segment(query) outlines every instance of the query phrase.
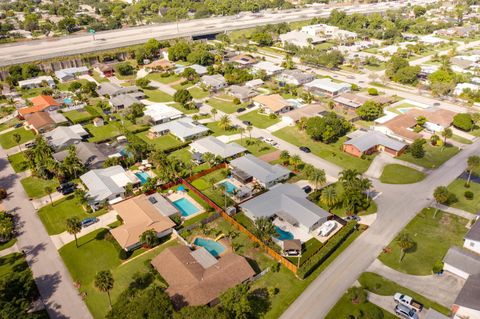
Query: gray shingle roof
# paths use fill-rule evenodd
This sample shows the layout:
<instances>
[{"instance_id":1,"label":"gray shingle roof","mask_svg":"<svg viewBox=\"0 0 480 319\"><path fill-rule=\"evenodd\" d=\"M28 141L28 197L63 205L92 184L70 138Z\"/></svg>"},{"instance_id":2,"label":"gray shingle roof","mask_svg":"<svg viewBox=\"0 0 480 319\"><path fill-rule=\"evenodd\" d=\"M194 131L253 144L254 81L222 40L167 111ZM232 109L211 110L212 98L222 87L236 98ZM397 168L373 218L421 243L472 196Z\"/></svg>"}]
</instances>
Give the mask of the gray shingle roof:
<instances>
[{"instance_id":1,"label":"gray shingle roof","mask_svg":"<svg viewBox=\"0 0 480 319\"><path fill-rule=\"evenodd\" d=\"M388 137L380 132L374 131L369 131L364 134L362 134L351 139L344 143L345 144L354 146L359 150L363 152L373 147L378 145L382 145L393 150L398 151L402 150L406 145L405 143L393 139Z\"/></svg>"},{"instance_id":2,"label":"gray shingle roof","mask_svg":"<svg viewBox=\"0 0 480 319\"><path fill-rule=\"evenodd\" d=\"M443 260L443 262L452 266L471 275L480 273L480 255L463 248L453 246L449 249Z\"/></svg>"},{"instance_id":3,"label":"gray shingle roof","mask_svg":"<svg viewBox=\"0 0 480 319\"><path fill-rule=\"evenodd\" d=\"M69 126L60 126L56 128L51 131L44 134L44 136L51 145L56 148L71 143L82 140L82 138L88 135L88 132L79 124Z\"/></svg>"},{"instance_id":4,"label":"gray shingle roof","mask_svg":"<svg viewBox=\"0 0 480 319\"><path fill-rule=\"evenodd\" d=\"M480 241L480 221L477 221L471 228L465 236L464 238L467 239L475 241Z\"/></svg>"},{"instance_id":5,"label":"gray shingle roof","mask_svg":"<svg viewBox=\"0 0 480 319\"><path fill-rule=\"evenodd\" d=\"M256 179L262 183L267 184L280 178L285 175L290 173L289 170L280 165L272 165L250 154L248 154L230 162L230 165L235 168L237 168L246 173L252 176Z\"/></svg>"},{"instance_id":6,"label":"gray shingle roof","mask_svg":"<svg viewBox=\"0 0 480 319\"><path fill-rule=\"evenodd\" d=\"M126 108L136 103L140 103L136 98L129 94L121 94L110 99L111 104L115 107L122 106Z\"/></svg>"},{"instance_id":7,"label":"gray shingle roof","mask_svg":"<svg viewBox=\"0 0 480 319\"><path fill-rule=\"evenodd\" d=\"M208 132L209 130L207 127L201 124L196 124L191 118L185 117L187 118L180 118L180 119L161 124L155 126L151 128L152 131L157 132L162 132L167 131L181 139L187 139L198 134L202 134Z\"/></svg>"},{"instance_id":8,"label":"gray shingle roof","mask_svg":"<svg viewBox=\"0 0 480 319\"><path fill-rule=\"evenodd\" d=\"M96 163L103 162L107 159L108 152L105 152L105 148L97 144L91 143L81 142L75 145L76 153L78 157L83 164L95 165ZM63 150L52 155L58 161L63 161L68 154L68 150ZM111 154L114 153L112 149Z\"/></svg>"},{"instance_id":9,"label":"gray shingle roof","mask_svg":"<svg viewBox=\"0 0 480 319\"><path fill-rule=\"evenodd\" d=\"M480 274L476 274L469 277L465 283L462 289L456 299L454 304L468 308L478 310L480 310Z\"/></svg>"},{"instance_id":10,"label":"gray shingle roof","mask_svg":"<svg viewBox=\"0 0 480 319\"><path fill-rule=\"evenodd\" d=\"M227 144L223 142L217 138L213 136L208 136L206 137L195 141L190 145L194 150L203 154L208 152L220 157L224 158L228 158L244 152L247 150L245 148L236 143L231 143Z\"/></svg>"},{"instance_id":11,"label":"gray shingle roof","mask_svg":"<svg viewBox=\"0 0 480 319\"><path fill-rule=\"evenodd\" d=\"M88 189L88 196L94 201L98 202L106 199L110 196L123 193L125 189L119 184L123 184L122 175L125 175L125 171L121 166L117 165L102 169L98 169L92 170L79 177ZM131 182L135 182L133 179Z\"/></svg>"}]
</instances>

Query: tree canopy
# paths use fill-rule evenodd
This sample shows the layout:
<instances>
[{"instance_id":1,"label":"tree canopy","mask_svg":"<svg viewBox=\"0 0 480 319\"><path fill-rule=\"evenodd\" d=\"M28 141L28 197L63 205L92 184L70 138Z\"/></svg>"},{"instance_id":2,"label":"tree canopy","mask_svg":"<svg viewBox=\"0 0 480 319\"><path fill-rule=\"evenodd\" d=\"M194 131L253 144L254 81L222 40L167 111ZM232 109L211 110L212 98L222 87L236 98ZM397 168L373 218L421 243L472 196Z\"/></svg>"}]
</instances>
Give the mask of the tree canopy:
<instances>
[{"instance_id":1,"label":"tree canopy","mask_svg":"<svg viewBox=\"0 0 480 319\"><path fill-rule=\"evenodd\" d=\"M321 117L313 117L308 119L306 125L306 130L307 134L311 136L315 140L321 141L325 143L332 143L338 140L340 137L345 135L351 128L351 124L343 118L338 116L333 112L328 112L325 116Z\"/></svg>"}]
</instances>

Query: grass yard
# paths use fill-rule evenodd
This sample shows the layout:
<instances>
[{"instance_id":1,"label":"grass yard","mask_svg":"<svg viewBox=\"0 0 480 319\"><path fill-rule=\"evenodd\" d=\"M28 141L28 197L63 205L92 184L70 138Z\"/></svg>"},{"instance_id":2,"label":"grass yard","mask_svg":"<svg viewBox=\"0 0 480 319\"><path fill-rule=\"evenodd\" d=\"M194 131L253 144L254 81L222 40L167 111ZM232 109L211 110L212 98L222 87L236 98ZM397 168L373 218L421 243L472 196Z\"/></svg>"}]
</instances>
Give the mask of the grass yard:
<instances>
[{"instance_id":1,"label":"grass yard","mask_svg":"<svg viewBox=\"0 0 480 319\"><path fill-rule=\"evenodd\" d=\"M244 104L238 104L238 105L233 103L233 100L227 101L221 100L214 98L208 99L205 103L225 113L230 114L235 113L238 108L243 107L246 105Z\"/></svg>"},{"instance_id":2,"label":"grass yard","mask_svg":"<svg viewBox=\"0 0 480 319\"><path fill-rule=\"evenodd\" d=\"M136 134L136 135L149 144L153 145L156 149L160 150L164 150L181 145L183 143L172 135L169 134L152 139L148 138L148 131L146 131Z\"/></svg>"},{"instance_id":3,"label":"grass yard","mask_svg":"<svg viewBox=\"0 0 480 319\"><path fill-rule=\"evenodd\" d=\"M226 206L230 206L234 204L233 200L231 200L229 196L224 196L222 189L214 187L214 183L215 184L222 180L226 178L226 169L222 169L213 172L193 181L191 184L199 190L205 195L218 205L224 208L226 200Z\"/></svg>"},{"instance_id":4,"label":"grass yard","mask_svg":"<svg viewBox=\"0 0 480 319\"><path fill-rule=\"evenodd\" d=\"M167 105L173 107L177 109L185 114L192 114L200 112L198 108L188 109L187 109L184 107L179 103L175 102L176 103L171 103Z\"/></svg>"},{"instance_id":5,"label":"grass yard","mask_svg":"<svg viewBox=\"0 0 480 319\"><path fill-rule=\"evenodd\" d=\"M13 168L16 173L22 172L28 169L28 164L27 160L25 156L25 152L20 152L9 156L8 155L8 159Z\"/></svg>"},{"instance_id":6,"label":"grass yard","mask_svg":"<svg viewBox=\"0 0 480 319\"><path fill-rule=\"evenodd\" d=\"M460 151L457 147L449 145L445 147L440 146L436 147L429 144L425 144L425 156L422 158L414 158L409 152L405 153L398 157L399 159L404 160L423 167L432 169L441 166L445 162L455 155Z\"/></svg>"},{"instance_id":7,"label":"grass yard","mask_svg":"<svg viewBox=\"0 0 480 319\"><path fill-rule=\"evenodd\" d=\"M341 147L346 138L339 139L336 143L330 144L314 141L304 132L300 131L295 127L287 127L273 133L277 137L282 139L289 143L298 146L306 146L311 149L312 153L341 167L345 168L356 169L360 172L365 172L371 163L372 157L368 157L365 159L358 158L350 155L342 151Z\"/></svg>"},{"instance_id":8,"label":"grass yard","mask_svg":"<svg viewBox=\"0 0 480 319\"><path fill-rule=\"evenodd\" d=\"M456 179L448 186L448 190L456 195L458 200L457 202L449 206L456 208L461 209L471 213L475 214L479 211L480 207L480 184L474 182L470 182L470 187L468 188L465 187L466 180L460 179ZM464 193L467 191L471 191L474 195L474 199L469 199L465 198Z\"/></svg>"},{"instance_id":9,"label":"grass yard","mask_svg":"<svg viewBox=\"0 0 480 319\"><path fill-rule=\"evenodd\" d=\"M393 184L407 184L416 183L424 179L427 175L422 172L418 171L409 167L397 164L389 164L384 167L381 177L380 175L380 180L382 183Z\"/></svg>"},{"instance_id":10,"label":"grass yard","mask_svg":"<svg viewBox=\"0 0 480 319\"><path fill-rule=\"evenodd\" d=\"M82 220L89 217L99 216L107 212L107 209L102 209L93 213L86 213L79 203L78 199L71 195L67 197L54 202L51 204L43 207L38 211L38 215L45 227L49 235L55 235L66 231L65 223L68 218L75 216L79 217Z\"/></svg>"},{"instance_id":11,"label":"grass yard","mask_svg":"<svg viewBox=\"0 0 480 319\"><path fill-rule=\"evenodd\" d=\"M188 149L184 148L175 151L170 154L169 153L169 157L174 157L180 160L185 163L188 163L192 161L192 154ZM196 165L194 166L192 171L193 173L197 173L204 170L209 168L208 164L206 163L202 163L204 164Z\"/></svg>"},{"instance_id":12,"label":"grass yard","mask_svg":"<svg viewBox=\"0 0 480 319\"><path fill-rule=\"evenodd\" d=\"M447 308L424 297L407 288L406 288L375 273L365 272L358 279L361 285L367 290L379 295L386 296L392 296L398 292L405 294L412 297L416 300L423 304L425 308L432 308L446 315L450 315L450 309Z\"/></svg>"},{"instance_id":13,"label":"grass yard","mask_svg":"<svg viewBox=\"0 0 480 319\"><path fill-rule=\"evenodd\" d=\"M218 124L220 122L216 121L218 122L210 122L205 124L213 133L214 136L231 135L237 134L239 133L237 128L233 127L227 130L225 130L219 127Z\"/></svg>"},{"instance_id":14,"label":"grass yard","mask_svg":"<svg viewBox=\"0 0 480 319\"><path fill-rule=\"evenodd\" d=\"M177 81L181 79L180 78L178 75L174 74L173 74L166 76L161 76L165 74L163 73L149 73L146 77L147 79L165 84L169 84Z\"/></svg>"},{"instance_id":15,"label":"grass yard","mask_svg":"<svg viewBox=\"0 0 480 319\"><path fill-rule=\"evenodd\" d=\"M281 120L278 116L273 118L266 114L259 113L258 111L252 111L248 113L238 117L239 120L245 121L249 121L251 122L253 126L264 129L280 122Z\"/></svg>"},{"instance_id":16,"label":"grass yard","mask_svg":"<svg viewBox=\"0 0 480 319\"><path fill-rule=\"evenodd\" d=\"M30 198L40 198L48 195L45 190L47 186L51 188L54 192L59 185L59 181L55 178L48 180L41 179L33 176L24 178L20 181L25 191Z\"/></svg>"},{"instance_id":17,"label":"grass yard","mask_svg":"<svg viewBox=\"0 0 480 319\"><path fill-rule=\"evenodd\" d=\"M24 99L28 99L36 96L41 95L42 91L46 90L47 89L51 89L48 87L38 87L40 88L24 89L20 89L19 92Z\"/></svg>"},{"instance_id":18,"label":"grass yard","mask_svg":"<svg viewBox=\"0 0 480 319\"><path fill-rule=\"evenodd\" d=\"M460 143L465 144L471 144L474 143L470 140L465 138L458 135L455 135L455 134L450 138L453 140Z\"/></svg>"},{"instance_id":19,"label":"grass yard","mask_svg":"<svg viewBox=\"0 0 480 319\"><path fill-rule=\"evenodd\" d=\"M15 117L10 120L6 122L0 124L0 132L10 128L21 122L17 117Z\"/></svg>"},{"instance_id":20,"label":"grass yard","mask_svg":"<svg viewBox=\"0 0 480 319\"><path fill-rule=\"evenodd\" d=\"M388 246L389 252L382 252L379 258L384 264L392 268L405 273L415 275L431 275L433 266L442 260L448 249L452 246L462 246L463 242L463 238L467 231L467 219L440 211L434 216L436 210L432 208L423 209L405 228L403 232L408 233L416 245L407 253L401 262L400 260L401 250L394 239Z\"/></svg>"},{"instance_id":21,"label":"grass yard","mask_svg":"<svg viewBox=\"0 0 480 319\"><path fill-rule=\"evenodd\" d=\"M325 318L326 319L351 318L356 313L360 311L367 317L365 318L370 318L369 314L377 313L379 309L383 314L382 318L387 319L396 319L397 317L384 309L368 301L362 304L356 304L351 301L345 293L341 298L330 311Z\"/></svg>"},{"instance_id":22,"label":"grass yard","mask_svg":"<svg viewBox=\"0 0 480 319\"><path fill-rule=\"evenodd\" d=\"M70 122L75 123L80 123L89 121L95 117L86 111L73 110L71 110L73 111L64 112L63 114Z\"/></svg>"},{"instance_id":23,"label":"grass yard","mask_svg":"<svg viewBox=\"0 0 480 319\"><path fill-rule=\"evenodd\" d=\"M22 144L32 140L35 138L35 133L34 135L33 131L22 128L17 128L19 129L16 129L0 135L0 144L3 149L8 149L17 146L17 144L14 139L14 134L19 134L21 138L18 144Z\"/></svg>"},{"instance_id":24,"label":"grass yard","mask_svg":"<svg viewBox=\"0 0 480 319\"><path fill-rule=\"evenodd\" d=\"M0 243L0 251L4 250L5 249L12 247L17 241L17 240L18 239L14 238L8 241L9 242Z\"/></svg>"},{"instance_id":25,"label":"grass yard","mask_svg":"<svg viewBox=\"0 0 480 319\"><path fill-rule=\"evenodd\" d=\"M173 97L166 93L158 89L145 89L143 90L148 99L153 102L173 102Z\"/></svg>"},{"instance_id":26,"label":"grass yard","mask_svg":"<svg viewBox=\"0 0 480 319\"><path fill-rule=\"evenodd\" d=\"M107 295L99 291L93 284L96 273L102 270L111 270L114 280L114 286L111 292L112 302L114 303L118 297L128 286L137 273L146 273L150 270L146 263L157 255L165 248L176 245L177 241L170 241L159 246L135 258L131 258L126 262L123 263L119 258L119 246L106 229L101 229L79 238L79 248L76 248L75 242L71 242L60 249L59 252L65 263L74 281L79 283L81 292L85 294L85 301L94 318L104 318L109 309Z\"/></svg>"},{"instance_id":27,"label":"grass yard","mask_svg":"<svg viewBox=\"0 0 480 319\"><path fill-rule=\"evenodd\" d=\"M119 128L114 121L99 127L96 127L92 124L88 124L83 127L94 137L89 138L89 142L98 142L117 137L118 136L122 134L122 133Z\"/></svg>"},{"instance_id":28,"label":"grass yard","mask_svg":"<svg viewBox=\"0 0 480 319\"><path fill-rule=\"evenodd\" d=\"M258 139L254 138L251 138L245 137L241 139L233 141L244 147L253 155L255 156L259 156L267 154L272 152L276 150L274 147ZM248 133L244 134L248 136Z\"/></svg>"},{"instance_id":29,"label":"grass yard","mask_svg":"<svg viewBox=\"0 0 480 319\"><path fill-rule=\"evenodd\" d=\"M93 71L92 74L92 76L98 83L109 82L108 78L104 77L101 76L99 72L95 71Z\"/></svg>"},{"instance_id":30,"label":"grass yard","mask_svg":"<svg viewBox=\"0 0 480 319\"><path fill-rule=\"evenodd\" d=\"M198 87L193 87L189 89L188 90L191 94L194 99L202 99L207 97L211 94L210 93L209 91L205 91L202 89Z\"/></svg>"}]
</instances>

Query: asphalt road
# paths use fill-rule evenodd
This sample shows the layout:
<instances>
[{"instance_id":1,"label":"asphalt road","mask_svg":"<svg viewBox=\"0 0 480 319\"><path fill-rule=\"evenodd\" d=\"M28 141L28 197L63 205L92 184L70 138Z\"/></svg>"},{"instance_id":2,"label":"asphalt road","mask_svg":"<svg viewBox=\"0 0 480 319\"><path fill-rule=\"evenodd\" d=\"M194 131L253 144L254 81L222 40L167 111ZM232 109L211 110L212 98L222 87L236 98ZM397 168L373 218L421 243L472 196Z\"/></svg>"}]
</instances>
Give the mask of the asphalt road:
<instances>
[{"instance_id":1,"label":"asphalt road","mask_svg":"<svg viewBox=\"0 0 480 319\"><path fill-rule=\"evenodd\" d=\"M97 33L94 41L92 36L88 34L79 35L43 40L37 40L1 45L0 50L0 66L22 63L63 56L79 54L128 46L145 42L151 38L162 40L191 36L202 35L247 28L266 24L306 20L316 17L326 17L330 14L331 8L327 6L314 6L306 8L278 11L267 11L260 13L242 13L236 16L225 16L194 20L183 21L178 23L169 23L127 28ZM389 9L401 8L407 4L396 2L369 4L341 7L348 13L362 13L383 12ZM422 0L414 0L415 3L425 2Z\"/></svg>"}]
</instances>

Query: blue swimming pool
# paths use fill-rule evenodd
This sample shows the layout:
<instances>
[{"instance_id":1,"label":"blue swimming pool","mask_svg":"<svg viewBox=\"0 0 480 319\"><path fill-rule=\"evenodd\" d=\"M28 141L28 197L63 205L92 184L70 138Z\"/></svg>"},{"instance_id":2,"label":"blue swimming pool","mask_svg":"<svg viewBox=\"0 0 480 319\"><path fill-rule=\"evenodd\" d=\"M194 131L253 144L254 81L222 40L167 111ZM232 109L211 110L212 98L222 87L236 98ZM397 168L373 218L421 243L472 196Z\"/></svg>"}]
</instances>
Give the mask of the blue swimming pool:
<instances>
[{"instance_id":1,"label":"blue swimming pool","mask_svg":"<svg viewBox=\"0 0 480 319\"><path fill-rule=\"evenodd\" d=\"M139 172L135 173L135 177L136 175L137 177L140 181L141 185L145 184L148 180L150 177L147 173L143 172Z\"/></svg>"},{"instance_id":2,"label":"blue swimming pool","mask_svg":"<svg viewBox=\"0 0 480 319\"><path fill-rule=\"evenodd\" d=\"M226 189L227 193L232 194L237 190L237 187L228 181L223 181L225 182L220 183L226 187Z\"/></svg>"},{"instance_id":3,"label":"blue swimming pool","mask_svg":"<svg viewBox=\"0 0 480 319\"><path fill-rule=\"evenodd\" d=\"M282 229L277 226L275 226L275 229L276 233L275 238L276 238L283 241L284 240L290 240L294 239L294 238L293 234L287 231L282 230Z\"/></svg>"},{"instance_id":4,"label":"blue swimming pool","mask_svg":"<svg viewBox=\"0 0 480 319\"><path fill-rule=\"evenodd\" d=\"M216 257L220 255L225 249L225 247L221 244L215 241L210 239L206 239L197 237L194 241L194 245L203 247L211 254Z\"/></svg>"},{"instance_id":5,"label":"blue swimming pool","mask_svg":"<svg viewBox=\"0 0 480 319\"><path fill-rule=\"evenodd\" d=\"M73 99L69 97L68 97L63 100L64 104L73 104Z\"/></svg>"},{"instance_id":6,"label":"blue swimming pool","mask_svg":"<svg viewBox=\"0 0 480 319\"><path fill-rule=\"evenodd\" d=\"M198 212L199 210L196 206L191 203L187 198L181 198L181 199L174 201L173 204L176 208L180 210L182 216L186 217L194 214Z\"/></svg>"}]
</instances>

